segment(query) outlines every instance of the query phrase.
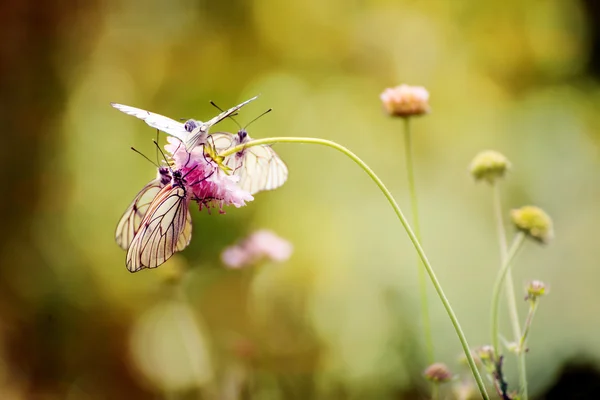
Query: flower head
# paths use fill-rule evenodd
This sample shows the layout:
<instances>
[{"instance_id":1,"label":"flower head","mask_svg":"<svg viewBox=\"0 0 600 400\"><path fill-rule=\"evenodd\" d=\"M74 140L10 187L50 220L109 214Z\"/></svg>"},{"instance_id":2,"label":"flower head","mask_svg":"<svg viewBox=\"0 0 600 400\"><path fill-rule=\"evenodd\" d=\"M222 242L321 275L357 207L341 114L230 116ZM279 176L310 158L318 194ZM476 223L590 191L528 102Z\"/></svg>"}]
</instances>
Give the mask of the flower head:
<instances>
[{"instance_id":1,"label":"flower head","mask_svg":"<svg viewBox=\"0 0 600 400\"><path fill-rule=\"evenodd\" d=\"M200 209L218 207L220 212L224 212L222 207L230 205L237 207L245 206L246 201L252 201L254 196L238 187L237 182L239 178L237 176L229 175L220 168L204 151L204 146L198 146L188 152L183 144L178 139L167 137L169 143L164 147L171 155L174 165L174 169L179 170L185 178L186 188L192 193L192 199L198 202Z\"/></svg>"},{"instance_id":2,"label":"flower head","mask_svg":"<svg viewBox=\"0 0 600 400\"><path fill-rule=\"evenodd\" d=\"M493 184L498 178L502 178L511 165L508 159L502 154L498 152L489 150L481 152L473 159L470 165L470 171L475 180L484 180L491 184Z\"/></svg>"},{"instance_id":3,"label":"flower head","mask_svg":"<svg viewBox=\"0 0 600 400\"><path fill-rule=\"evenodd\" d=\"M434 363L425 369L424 373L424 377L428 380L432 382L439 383L444 383L452 380L453 376L449 369L445 364L441 363Z\"/></svg>"},{"instance_id":4,"label":"flower head","mask_svg":"<svg viewBox=\"0 0 600 400\"><path fill-rule=\"evenodd\" d=\"M479 359L483 365L487 368L493 367L495 363L495 353L493 347L490 345L485 345L476 349L476 353Z\"/></svg>"},{"instance_id":5,"label":"flower head","mask_svg":"<svg viewBox=\"0 0 600 400\"><path fill-rule=\"evenodd\" d=\"M541 281L537 280L532 280L534 281L529 282L527 286L527 293L526 300L531 300L533 301L547 293L547 287L545 283Z\"/></svg>"},{"instance_id":6,"label":"flower head","mask_svg":"<svg viewBox=\"0 0 600 400\"><path fill-rule=\"evenodd\" d=\"M517 229L539 242L545 244L553 238L553 227L551 218L540 208L533 206L525 206L511 211L511 218L513 223Z\"/></svg>"},{"instance_id":7,"label":"flower head","mask_svg":"<svg viewBox=\"0 0 600 400\"><path fill-rule=\"evenodd\" d=\"M392 116L407 117L425 114L430 112L430 108L428 103L429 97L429 92L423 87L403 84L394 88L386 88L383 93L381 93L380 98L387 113Z\"/></svg>"},{"instance_id":8,"label":"flower head","mask_svg":"<svg viewBox=\"0 0 600 400\"><path fill-rule=\"evenodd\" d=\"M259 230L237 244L228 247L221 253L221 258L224 264L231 268L239 268L255 264L263 259L279 262L287 260L291 255L293 248L291 244L286 240L281 238L271 231L267 230Z\"/></svg>"}]
</instances>

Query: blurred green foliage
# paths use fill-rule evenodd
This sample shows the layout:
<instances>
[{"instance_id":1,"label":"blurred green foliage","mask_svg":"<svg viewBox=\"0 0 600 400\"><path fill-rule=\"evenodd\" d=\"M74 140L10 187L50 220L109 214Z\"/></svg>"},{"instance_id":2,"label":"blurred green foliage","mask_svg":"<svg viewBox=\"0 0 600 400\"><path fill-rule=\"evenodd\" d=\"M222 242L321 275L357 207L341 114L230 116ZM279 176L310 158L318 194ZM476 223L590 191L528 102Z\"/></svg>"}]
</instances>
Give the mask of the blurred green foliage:
<instances>
[{"instance_id":1,"label":"blurred green foliage","mask_svg":"<svg viewBox=\"0 0 600 400\"><path fill-rule=\"evenodd\" d=\"M546 247L528 245L513 268L517 288L523 290L526 280L540 279L550 284L531 333L528 359L531 392L540 393L552 383L565 360L584 354L593 359L600 355L597 224L600 217L598 84L588 62L594 50L590 27L597 22L580 1L501 2L384 0L283 2L272 0L217 2L185 0L98 0L85 3L69 0L48 8L33 1L5 2L2 32L3 101L6 139L2 159L8 180L2 199L4 225L0 264L0 399L239 398L279 399L416 398L423 362L414 250L385 200L365 174L349 160L329 149L296 144L275 147L290 169L289 181L279 190L259 194L247 207L210 215L193 210L194 228L191 246L156 270L130 274L125 267L125 254L114 242L115 224L137 191L156 174L152 166L129 149L132 145L153 158L152 128L109 107L112 100L172 117L207 119L215 114L209 99L226 108L260 92L260 99L245 107L237 118L242 125L271 106L275 111L252 124L248 131L255 138L274 136L313 136L334 140L355 151L383 178L404 208L408 207L401 122L384 116L378 96L384 88L404 83L424 85L431 94L432 114L414 121L418 189L425 248L473 347L489 342L488 313L491 289L499 264L489 188L472 183L467 164L479 150L494 149L506 155L514 166L502 187L506 210L528 204L538 204L554 218L556 239ZM218 261L221 249L257 228L270 228L294 244L295 252L290 262L241 271L226 270ZM446 314L430 292L436 357L467 377L458 365L460 347ZM177 286L168 282L177 269L188 271ZM515 364L507 359L508 381L516 382ZM235 132L236 125L227 120L216 128Z\"/></svg>"}]
</instances>

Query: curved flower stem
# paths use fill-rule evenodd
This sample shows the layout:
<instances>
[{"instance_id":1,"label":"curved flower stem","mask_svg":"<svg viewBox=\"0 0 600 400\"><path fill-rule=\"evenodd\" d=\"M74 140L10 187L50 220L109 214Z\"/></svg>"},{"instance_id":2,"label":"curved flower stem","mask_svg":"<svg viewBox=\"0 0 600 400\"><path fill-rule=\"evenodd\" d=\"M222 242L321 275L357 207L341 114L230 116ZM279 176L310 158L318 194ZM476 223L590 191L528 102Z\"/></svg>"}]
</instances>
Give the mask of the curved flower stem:
<instances>
[{"instance_id":1,"label":"curved flower stem","mask_svg":"<svg viewBox=\"0 0 600 400\"><path fill-rule=\"evenodd\" d=\"M510 268L512 261L524 242L525 234L520 231L514 238L511 246L503 262L497 278L495 282L492 294L491 323L492 344L494 351L495 358L498 359L498 355L500 354L498 324L499 299L505 279Z\"/></svg>"},{"instance_id":2,"label":"curved flower stem","mask_svg":"<svg viewBox=\"0 0 600 400\"><path fill-rule=\"evenodd\" d=\"M405 140L406 165L407 171L408 185L410 196L412 216L414 229L417 238L421 243L422 239L420 229L418 206L414 173L414 166L412 148L412 141L410 125L410 118L404 118L405 126L404 138ZM417 264L421 305L421 309L423 329L426 345L429 365L434 362L434 355L433 342L430 323L427 291L426 272L420 260L418 260Z\"/></svg>"},{"instance_id":3,"label":"curved flower stem","mask_svg":"<svg viewBox=\"0 0 600 400\"><path fill-rule=\"evenodd\" d=\"M512 272L510 268L507 272L505 285L507 306L513 333L513 340L518 344L521 337L521 331L514 287ZM505 233L501 200L500 190L498 181L492 184L493 195L494 211L496 218L501 259L501 265L507 257L506 233ZM519 359L518 365L519 373L519 382L521 390L527 385L526 378L526 373L525 354L518 353L517 356ZM527 400L526 396L523 400Z\"/></svg>"},{"instance_id":4,"label":"curved flower stem","mask_svg":"<svg viewBox=\"0 0 600 400\"><path fill-rule=\"evenodd\" d=\"M234 154L252 146L265 145L277 143L294 143L315 144L330 147L341 152L350 158L364 170L380 189L389 202L407 233L420 258L445 309L454 327L462 346L466 357L481 394L484 399L489 400L483 381L475 363L465 336L457 318L442 288L421 245L391 193L377 175L372 171L370 167L357 156L346 148L332 141L316 138L288 137L275 137L255 140L233 147L219 155L225 157Z\"/></svg>"}]
</instances>

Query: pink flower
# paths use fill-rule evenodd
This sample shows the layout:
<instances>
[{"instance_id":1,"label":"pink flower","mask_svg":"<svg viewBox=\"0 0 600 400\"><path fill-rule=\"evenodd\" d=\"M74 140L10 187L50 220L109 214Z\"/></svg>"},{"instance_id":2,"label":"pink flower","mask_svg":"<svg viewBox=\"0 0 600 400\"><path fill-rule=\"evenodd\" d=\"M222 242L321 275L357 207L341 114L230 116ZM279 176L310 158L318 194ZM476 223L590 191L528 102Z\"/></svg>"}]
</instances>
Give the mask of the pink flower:
<instances>
[{"instance_id":1,"label":"pink flower","mask_svg":"<svg viewBox=\"0 0 600 400\"><path fill-rule=\"evenodd\" d=\"M180 171L186 182L186 189L192 193L192 199L198 202L200 208L214 208L218 207L220 212L224 212L222 207L230 205L237 207L245 206L246 202L254 199L250 193L238 187L237 182L239 178L233 175L228 175L213 161L205 154L203 146L197 146L190 153L177 138L167 137L168 143L164 148L171 154L174 164L174 169Z\"/></svg>"},{"instance_id":2,"label":"pink flower","mask_svg":"<svg viewBox=\"0 0 600 400\"><path fill-rule=\"evenodd\" d=\"M285 261L290 258L293 248L290 242L278 236L274 232L267 230L259 230L237 244L228 247L221 253L221 258L224 264L231 268L239 268L255 264L264 259L279 262Z\"/></svg>"},{"instance_id":3,"label":"pink flower","mask_svg":"<svg viewBox=\"0 0 600 400\"><path fill-rule=\"evenodd\" d=\"M429 99L429 92L423 87L403 84L394 88L388 88L379 96L382 102L385 110L388 114L394 116L407 117L425 114L430 112L430 108L428 103Z\"/></svg>"}]
</instances>

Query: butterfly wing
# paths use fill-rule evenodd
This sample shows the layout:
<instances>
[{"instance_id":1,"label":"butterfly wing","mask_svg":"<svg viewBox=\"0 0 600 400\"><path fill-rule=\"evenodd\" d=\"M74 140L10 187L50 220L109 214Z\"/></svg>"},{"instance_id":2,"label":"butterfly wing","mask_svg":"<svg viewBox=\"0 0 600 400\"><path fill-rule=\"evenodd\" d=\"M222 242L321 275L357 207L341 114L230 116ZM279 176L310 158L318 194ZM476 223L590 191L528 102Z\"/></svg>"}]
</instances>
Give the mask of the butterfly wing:
<instances>
[{"instance_id":1,"label":"butterfly wing","mask_svg":"<svg viewBox=\"0 0 600 400\"><path fill-rule=\"evenodd\" d=\"M211 127L226 118L227 118L236 112L244 106L254 100L258 98L258 96L255 96L227 110L220 113L220 114L206 122L200 124L200 126L193 131L190 135L189 139L185 142L188 150L193 149L196 145L200 144L205 140L209 130Z\"/></svg>"},{"instance_id":2,"label":"butterfly wing","mask_svg":"<svg viewBox=\"0 0 600 400\"><path fill-rule=\"evenodd\" d=\"M270 146L255 146L244 149L242 155L236 154L230 157L237 157L237 161L227 165L234 170L234 174L240 177L238 184L241 188L253 194L266 190L273 190L283 185L287 179L288 175L288 169L286 165Z\"/></svg>"},{"instance_id":3,"label":"butterfly wing","mask_svg":"<svg viewBox=\"0 0 600 400\"><path fill-rule=\"evenodd\" d=\"M121 218L117 226L115 236L117 244L124 250L128 249L140 226L142 220L152 201L157 195L164 185L158 178L150 182L141 189L127 209Z\"/></svg>"},{"instance_id":4,"label":"butterfly wing","mask_svg":"<svg viewBox=\"0 0 600 400\"><path fill-rule=\"evenodd\" d=\"M188 133L185 128L184 124L167 117L141 109L125 105L114 103L110 103L113 107L127 114L138 118L146 122L150 126L156 129L158 129L168 134L177 138L183 142L185 142L188 136Z\"/></svg>"},{"instance_id":5,"label":"butterfly wing","mask_svg":"<svg viewBox=\"0 0 600 400\"><path fill-rule=\"evenodd\" d=\"M283 185L287 179L288 175L288 169L286 165L270 146L255 146L245 149L240 153L233 154L225 159L224 163L232 170L234 175L239 176L238 186L252 194L262 191L275 189ZM220 153L240 144L239 136L225 132L218 132L210 135L216 151ZM251 140L248 135L243 141Z\"/></svg>"},{"instance_id":6,"label":"butterfly wing","mask_svg":"<svg viewBox=\"0 0 600 400\"><path fill-rule=\"evenodd\" d=\"M181 251L185 249L189 244L191 240L192 232L192 218L189 209L188 209L184 228L178 239L175 251Z\"/></svg>"},{"instance_id":7,"label":"butterfly wing","mask_svg":"<svg viewBox=\"0 0 600 400\"><path fill-rule=\"evenodd\" d=\"M218 154L232 147L233 146L237 145L237 140L236 142L237 135L232 134L227 132L217 132L210 135L209 144L213 146L217 153Z\"/></svg>"},{"instance_id":8,"label":"butterfly wing","mask_svg":"<svg viewBox=\"0 0 600 400\"><path fill-rule=\"evenodd\" d=\"M133 239L127 253L126 262L127 267L130 272L135 272L145 268L156 268L170 258L175 252L184 248L191 237L191 218L188 207L190 199L185 190L182 186L170 183L158 193L150 205L137 233Z\"/></svg>"}]
</instances>

